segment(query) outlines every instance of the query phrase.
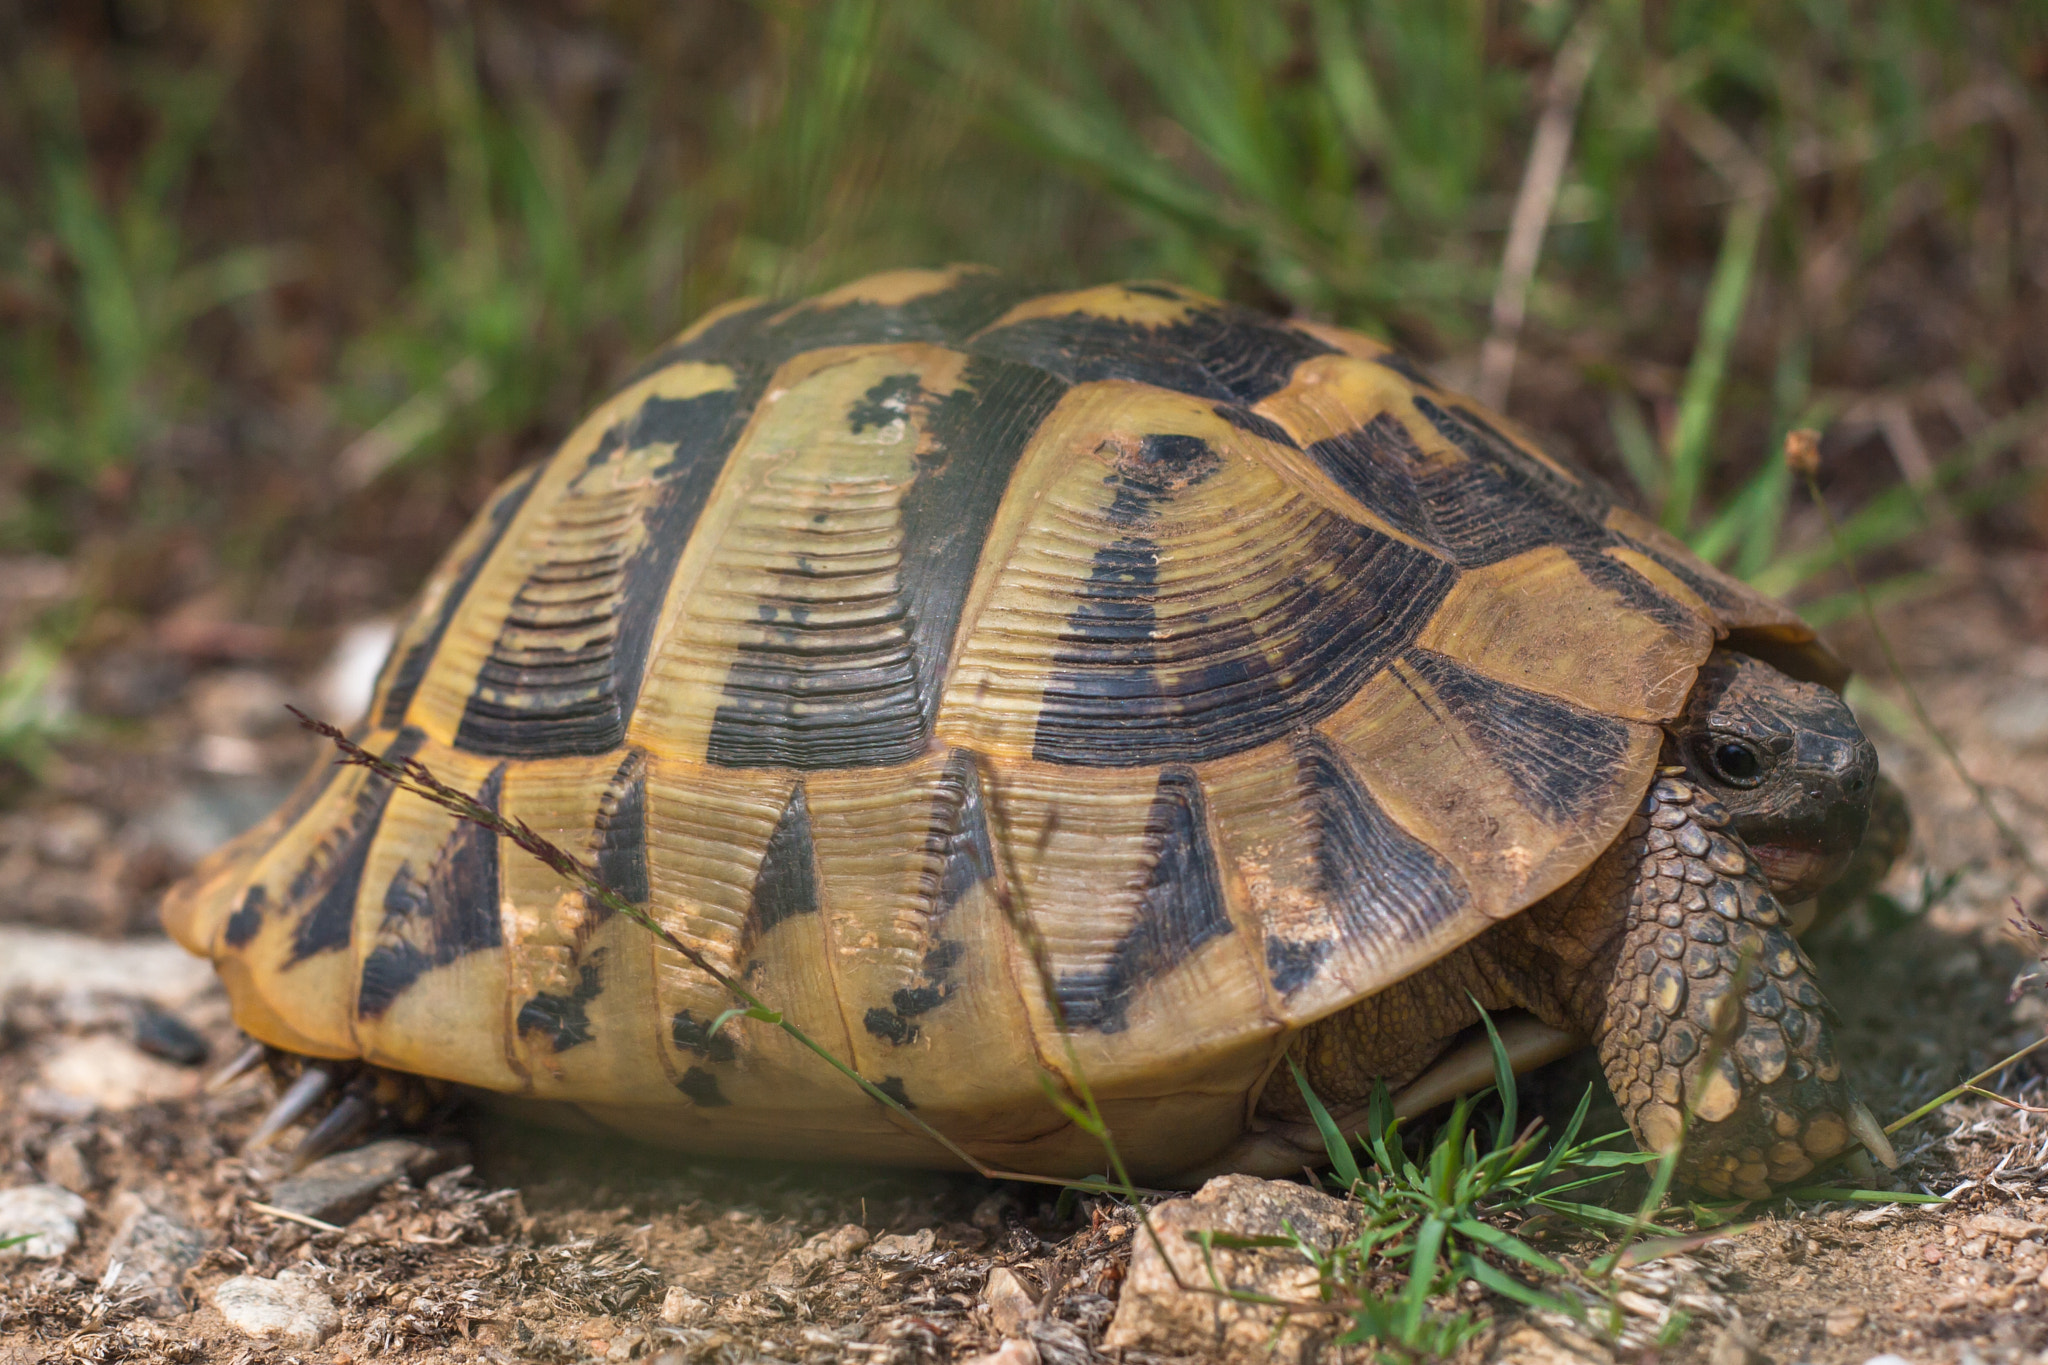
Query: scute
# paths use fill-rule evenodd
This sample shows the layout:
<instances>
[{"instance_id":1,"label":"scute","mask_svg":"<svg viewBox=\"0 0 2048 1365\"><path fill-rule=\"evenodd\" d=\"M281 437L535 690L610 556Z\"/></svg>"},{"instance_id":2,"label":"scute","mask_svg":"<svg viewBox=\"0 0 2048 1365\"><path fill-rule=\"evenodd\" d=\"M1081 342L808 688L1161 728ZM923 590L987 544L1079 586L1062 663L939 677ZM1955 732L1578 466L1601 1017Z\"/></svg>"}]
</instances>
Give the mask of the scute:
<instances>
[{"instance_id":1,"label":"scute","mask_svg":"<svg viewBox=\"0 0 2048 1365\"><path fill-rule=\"evenodd\" d=\"M1716 640L1731 636L1814 678L1839 668L1793 615L1709 567L1579 472L1365 336L1267 318L1166 285L1136 283L1039 297L991 272L961 267L873 276L803 302L731 304L677 337L538 466L501 487L429 579L379 681L360 742L408 755L594 863L608 882L875 1082L990 1160L1073 1174L1094 1168L1099 1149L1045 1100L1039 1072L1086 1081L1150 1176L1192 1168L1232 1143L1292 1032L1405 976L1568 881L1615 838L1651 777L1661 734ZM322 760L281 811L213 856L165 901L171 932L217 962L244 1028L284 1048L373 1061L576 1108L624 1130L704 1150L935 1161L930 1144L777 1029L723 1015L732 1001L691 963L518 851L364 772Z\"/></svg>"}]
</instances>

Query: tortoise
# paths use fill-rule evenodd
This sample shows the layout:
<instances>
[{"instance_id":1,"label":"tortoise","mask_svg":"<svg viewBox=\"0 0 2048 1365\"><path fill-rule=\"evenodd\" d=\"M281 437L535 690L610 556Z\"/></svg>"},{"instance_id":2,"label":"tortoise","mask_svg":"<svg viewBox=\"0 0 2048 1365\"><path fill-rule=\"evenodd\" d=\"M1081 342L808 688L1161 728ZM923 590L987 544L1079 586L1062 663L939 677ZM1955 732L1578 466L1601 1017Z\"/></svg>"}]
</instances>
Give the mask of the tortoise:
<instances>
[{"instance_id":1,"label":"tortoise","mask_svg":"<svg viewBox=\"0 0 2048 1365\"><path fill-rule=\"evenodd\" d=\"M1794 613L1715 569L1577 468L1367 336L1142 282L1039 296L997 272L964 267L879 274L798 303L744 301L716 310L666 345L541 463L507 480L454 543L401 627L356 740L412 760L590 861L609 885L985 1163L1060 1176L1100 1169L1102 1148L1048 1100L1041 1074L1088 1082L1138 1179L1179 1184L1211 1172L1292 1173L1322 1152L1286 1057L1344 1123L1383 1080L1410 1110L1467 1085L1479 1007L1499 1012L1518 1067L1595 1042L1617 1103L1646 1148L1684 1142L1680 1173L1703 1190L1755 1195L1877 1135L1843 1081L1824 1000L1784 908L1826 884L1859 846L1877 780L1875 754L1837 693L1847 673ZM334 1067L420 1075L527 1100L556 1116L703 1153L948 1164L929 1138L766 1022L718 1019L732 1001L701 969L515 848L366 770L319 761L276 813L211 857L165 901L169 931L217 965L241 1027L263 1044Z\"/></svg>"}]
</instances>

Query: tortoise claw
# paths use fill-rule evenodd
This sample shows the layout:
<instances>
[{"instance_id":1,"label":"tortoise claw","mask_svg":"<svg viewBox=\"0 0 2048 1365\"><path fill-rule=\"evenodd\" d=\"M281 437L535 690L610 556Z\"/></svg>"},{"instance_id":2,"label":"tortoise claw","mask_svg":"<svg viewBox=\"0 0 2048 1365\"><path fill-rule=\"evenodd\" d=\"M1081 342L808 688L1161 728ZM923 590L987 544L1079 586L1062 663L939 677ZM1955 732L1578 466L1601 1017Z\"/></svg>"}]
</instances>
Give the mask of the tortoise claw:
<instances>
[{"instance_id":1,"label":"tortoise claw","mask_svg":"<svg viewBox=\"0 0 2048 1365\"><path fill-rule=\"evenodd\" d=\"M232 1059L217 1070L205 1082L203 1088L207 1094L218 1093L256 1068L263 1062L266 1052L264 1045L258 1042L251 1041Z\"/></svg>"},{"instance_id":2,"label":"tortoise claw","mask_svg":"<svg viewBox=\"0 0 2048 1365\"><path fill-rule=\"evenodd\" d=\"M1848 1111L1849 1129L1873 1157L1888 1170L1896 1170L1900 1162L1884 1131L1866 1105L1859 1100L1852 1103Z\"/></svg>"},{"instance_id":3,"label":"tortoise claw","mask_svg":"<svg viewBox=\"0 0 2048 1365\"><path fill-rule=\"evenodd\" d=\"M380 1114L381 1108L372 1097L352 1086L303 1138L291 1155L289 1169L295 1172L327 1155L351 1145L368 1130Z\"/></svg>"},{"instance_id":4,"label":"tortoise claw","mask_svg":"<svg viewBox=\"0 0 2048 1365\"><path fill-rule=\"evenodd\" d=\"M245 1151L256 1151L269 1144L277 1134L308 1112L332 1083L333 1073L326 1068L314 1066L305 1070L295 1079L264 1117L245 1145Z\"/></svg>"}]
</instances>

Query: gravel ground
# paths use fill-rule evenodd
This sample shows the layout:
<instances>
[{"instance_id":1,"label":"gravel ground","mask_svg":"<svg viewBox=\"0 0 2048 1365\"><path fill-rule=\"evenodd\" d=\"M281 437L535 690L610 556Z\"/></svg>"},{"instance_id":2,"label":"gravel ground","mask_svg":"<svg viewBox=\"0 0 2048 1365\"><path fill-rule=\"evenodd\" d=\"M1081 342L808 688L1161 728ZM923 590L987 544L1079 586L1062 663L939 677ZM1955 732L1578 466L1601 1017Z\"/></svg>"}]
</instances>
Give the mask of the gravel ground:
<instances>
[{"instance_id":1,"label":"gravel ground","mask_svg":"<svg viewBox=\"0 0 2048 1365\"><path fill-rule=\"evenodd\" d=\"M366 1360L953 1361L1001 1349L1003 1365L1095 1361L1129 1264L1135 1218L1116 1204L956 1176L832 1167L715 1164L531 1127L480 1108L462 1109L417 1138L355 1154L320 1190L282 1184L283 1157L242 1147L275 1090L260 1070L213 1094L199 1080L241 1043L209 974L148 930L154 894L201 850L262 810L312 751L280 718L282 701L330 698L337 673L246 664L225 667L142 651L98 660L69 685L102 713L115 701L129 719L65 746L28 805L0 819L0 1231L38 1231L38 1240L0 1254L0 1365L47 1360L352 1362ZM1521 1320L1496 1302L1494 1327L1463 1354L1512 1360L1637 1359L1674 1311L1692 1322L1662 1359L1859 1361L1892 1350L1915 1362L2048 1360L2048 1119L2024 1109L1969 1097L1900 1134L1895 1188L1953 1195L1940 1209L1881 1203L1751 1207L1730 1234L1637 1269L1625 1283L1622 1338ZM2048 925L2048 889L2012 855L1932 744L1882 724L1904 710L1867 635L1848 628L1840 644L1873 682L1879 747L1916 809L1916 846L1887 889L1910 910L1928 886L1948 888L1925 912L1884 929L1862 913L1820 935L1813 951L1844 1019L1844 1047L1862 1094L1887 1121L2042 1034L2048 995L2014 986L2037 962L2008 922L2022 906ZM2008 820L2036 851L2048 848L2048 648L2020 644L2047 625L1994 593L1955 593L1888 618L1910 674ZM1532 1101L1568 1103L1591 1071L1581 1057L1532 1080ZM2009 1100L2048 1105L2044 1073L2029 1060L1988 1082ZM1992 565L1998 581L2041 582L2042 564Z\"/></svg>"}]
</instances>

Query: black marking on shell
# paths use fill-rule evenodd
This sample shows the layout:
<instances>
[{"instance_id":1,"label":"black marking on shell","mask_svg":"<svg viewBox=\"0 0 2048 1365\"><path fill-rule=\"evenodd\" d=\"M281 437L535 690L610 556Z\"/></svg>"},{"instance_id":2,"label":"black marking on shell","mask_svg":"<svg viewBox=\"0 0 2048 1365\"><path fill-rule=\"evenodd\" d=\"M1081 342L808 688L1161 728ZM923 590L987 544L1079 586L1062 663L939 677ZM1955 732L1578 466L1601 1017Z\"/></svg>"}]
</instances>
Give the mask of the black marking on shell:
<instances>
[{"instance_id":1,"label":"black marking on shell","mask_svg":"<svg viewBox=\"0 0 2048 1365\"><path fill-rule=\"evenodd\" d=\"M1266 941L1266 962L1270 978L1276 990L1284 995L1292 993L1313 978L1333 950L1332 941L1321 939L1294 940L1272 937Z\"/></svg>"},{"instance_id":2,"label":"black marking on shell","mask_svg":"<svg viewBox=\"0 0 2048 1365\"><path fill-rule=\"evenodd\" d=\"M1460 460L1422 454L1410 471L1435 532L1433 539L1446 548L1463 568L1495 563L1541 545L1557 544L1597 550L1613 541L1601 523L1609 505L1591 485L1570 483L1463 407L1444 408L1423 395L1415 395L1412 404L1465 458Z\"/></svg>"},{"instance_id":3,"label":"black marking on shell","mask_svg":"<svg viewBox=\"0 0 2048 1365\"><path fill-rule=\"evenodd\" d=\"M696 337L665 348L642 367L636 378L683 359L731 364L742 374L743 410L749 409L776 368L799 353L828 347L919 342L955 346L1000 317L1032 291L1029 285L988 271L967 272L951 286L897 305L858 302L826 307L764 303L723 318Z\"/></svg>"},{"instance_id":4,"label":"black marking on shell","mask_svg":"<svg viewBox=\"0 0 2048 1365\"><path fill-rule=\"evenodd\" d=\"M381 1016L397 998L435 966L432 956L424 949L410 942L402 941L379 945L367 955L362 966L358 989L357 1010L360 1017L373 1018Z\"/></svg>"},{"instance_id":5,"label":"black marking on shell","mask_svg":"<svg viewBox=\"0 0 2048 1365\"><path fill-rule=\"evenodd\" d=\"M1684 558L1621 534L1613 534L1613 540L1648 557L1671 573L1719 615L1737 615L1747 609L1747 604L1743 602L1712 574L1701 573L1698 565L1690 563Z\"/></svg>"},{"instance_id":6,"label":"black marking on shell","mask_svg":"<svg viewBox=\"0 0 2048 1365\"><path fill-rule=\"evenodd\" d=\"M402 656L395 650L384 666L389 676L389 685L380 677L378 687L383 697L378 723L386 728L400 725L446 633L447 627L463 604L480 571L489 560L536 483L543 466L536 464L505 489L483 514L490 526L487 534L457 570L436 611L432 626Z\"/></svg>"},{"instance_id":7,"label":"black marking on shell","mask_svg":"<svg viewBox=\"0 0 2048 1365\"><path fill-rule=\"evenodd\" d=\"M941 397L924 392L915 374L893 376L874 386L847 414L854 433L917 415L924 435L916 476L900 496L897 591L888 597L840 598L831 613L815 612L820 580L836 574L872 575L868 555L855 556L853 569L842 569L831 555L800 557L796 568L779 570L790 591L759 603L765 639L742 645L730 667L707 744L707 761L729 767L782 766L808 770L899 765L927 749L960 616L991 523L1025 445L1067 386L1036 369L977 358L967 362L960 388ZM835 508L819 506L812 534L830 535ZM853 510L855 533L865 541L871 515L864 505Z\"/></svg>"},{"instance_id":8,"label":"black marking on shell","mask_svg":"<svg viewBox=\"0 0 2048 1365\"><path fill-rule=\"evenodd\" d=\"M709 1108L726 1107L731 1103L723 1094L717 1077L708 1070L693 1066L686 1070L683 1076L675 1082L677 1089L700 1107Z\"/></svg>"},{"instance_id":9,"label":"black marking on shell","mask_svg":"<svg viewBox=\"0 0 2048 1365\"><path fill-rule=\"evenodd\" d=\"M874 1007L867 1010L863 1018L863 1028L872 1036L898 1046L914 1041L920 1033L918 1025L904 1018L893 1009Z\"/></svg>"},{"instance_id":10,"label":"black marking on shell","mask_svg":"<svg viewBox=\"0 0 2048 1365\"><path fill-rule=\"evenodd\" d=\"M818 913L819 905L815 853L805 787L801 780L796 782L769 839L755 878L742 942L752 944L787 919Z\"/></svg>"},{"instance_id":11,"label":"black marking on shell","mask_svg":"<svg viewBox=\"0 0 2048 1365\"><path fill-rule=\"evenodd\" d=\"M594 1037L587 1012L587 1005L601 993L601 975L596 953L592 959L581 966L578 985L568 994L540 992L520 1007L515 1022L521 1038L532 1032L545 1033L556 1054L589 1041Z\"/></svg>"},{"instance_id":12,"label":"black marking on shell","mask_svg":"<svg viewBox=\"0 0 2048 1365\"><path fill-rule=\"evenodd\" d=\"M502 945L498 840L496 833L467 821L458 821L438 850L426 877L420 877L407 862L401 863L387 888L377 940L364 958L356 1010L360 1018L379 1018L402 993L427 972L474 952ZM507 764L499 763L476 793L477 803L494 812L499 809Z\"/></svg>"},{"instance_id":13,"label":"black marking on shell","mask_svg":"<svg viewBox=\"0 0 2048 1365\"><path fill-rule=\"evenodd\" d=\"M1649 580L1630 566L1585 546L1569 546L1568 552L1589 581L1618 598L1628 609L1654 619L1669 629L1682 634L1697 629L1701 621L1696 613L1664 594Z\"/></svg>"},{"instance_id":14,"label":"black marking on shell","mask_svg":"<svg viewBox=\"0 0 2048 1365\"><path fill-rule=\"evenodd\" d=\"M974 754L957 748L950 754L935 795L926 848L937 864L935 894L923 925L928 944L913 982L892 992L888 1008L872 1007L864 1013L863 1026L870 1035L900 1046L914 1040L920 1032L914 1018L935 1009L952 996L954 985L949 976L965 950L962 942L942 937L949 915L974 886L994 879L996 856Z\"/></svg>"},{"instance_id":15,"label":"black marking on shell","mask_svg":"<svg viewBox=\"0 0 2048 1365\"><path fill-rule=\"evenodd\" d=\"M1554 825L1570 824L1622 778L1631 734L1627 724L1559 699L1481 675L1445 656L1420 648L1409 651L1405 661L1483 754L1512 781L1520 795Z\"/></svg>"},{"instance_id":16,"label":"black marking on shell","mask_svg":"<svg viewBox=\"0 0 2048 1365\"><path fill-rule=\"evenodd\" d=\"M260 882L249 886L238 907L229 917L224 927L223 939L228 948L239 949L245 947L256 935L261 927L268 899L267 888Z\"/></svg>"},{"instance_id":17,"label":"black marking on shell","mask_svg":"<svg viewBox=\"0 0 2048 1365\"><path fill-rule=\"evenodd\" d=\"M616 769L599 804L595 826L595 862L598 876L605 886L635 905L645 905L650 895L646 847L646 756L637 748L630 751ZM594 896L587 898L594 912L590 927L602 922L611 912Z\"/></svg>"},{"instance_id":18,"label":"black marking on shell","mask_svg":"<svg viewBox=\"0 0 2048 1365\"><path fill-rule=\"evenodd\" d=\"M915 1110L918 1106L909 1098L903 1077L890 1075L874 1083L876 1089L886 1095L907 1110Z\"/></svg>"},{"instance_id":19,"label":"black marking on shell","mask_svg":"<svg viewBox=\"0 0 2048 1365\"><path fill-rule=\"evenodd\" d=\"M1059 667L1042 692L1032 755L1039 761L1097 766L1132 766L1205 761L1270 741L1333 712L1412 640L1454 583L1457 573L1442 559L1332 514L1325 514L1287 552L1302 563L1284 612L1295 632L1285 658L1276 658L1275 616L1210 619L1200 631L1166 637L1158 620L1160 546L1154 533L1173 498L1205 477L1207 446L1193 437L1148 437L1138 459L1121 461L1105 482L1115 492L1104 519L1126 533L1099 549L1054 658Z\"/></svg>"},{"instance_id":20,"label":"black marking on shell","mask_svg":"<svg viewBox=\"0 0 2048 1365\"><path fill-rule=\"evenodd\" d=\"M1226 305L1198 307L1178 322L1150 325L1083 313L1030 318L981 333L969 346L976 353L1036 366L1074 383L1113 380L1134 381L1231 404L1252 405L1282 389L1300 361L1333 351L1328 344L1250 311Z\"/></svg>"},{"instance_id":21,"label":"black marking on shell","mask_svg":"<svg viewBox=\"0 0 2048 1365\"><path fill-rule=\"evenodd\" d=\"M1213 408L1214 413L1232 425L1264 440L1290 448L1299 449L1299 445L1288 431L1277 422L1238 405L1218 404Z\"/></svg>"},{"instance_id":22,"label":"black marking on shell","mask_svg":"<svg viewBox=\"0 0 2048 1365\"><path fill-rule=\"evenodd\" d=\"M1470 893L1461 875L1439 855L1396 823L1381 807L1335 747L1318 734L1308 733L1296 739L1295 749L1315 831L1320 889L1337 922L1338 941L1361 943L1423 938L1459 914L1470 902Z\"/></svg>"},{"instance_id":23,"label":"black marking on shell","mask_svg":"<svg viewBox=\"0 0 2048 1365\"><path fill-rule=\"evenodd\" d=\"M384 777L365 772L343 826L320 837L294 876L283 898L282 913L295 920L291 950L285 965L289 967L318 954L346 947L352 939L357 899L371 844L395 789ZM386 751L386 756L401 762L414 756L427 738L417 727L405 727Z\"/></svg>"},{"instance_id":24,"label":"black marking on shell","mask_svg":"<svg viewBox=\"0 0 2048 1365\"><path fill-rule=\"evenodd\" d=\"M685 1009L677 1012L672 1021L671 1035L673 1043L678 1049L714 1063L732 1061L737 1054L736 1045L731 1035L723 1028L716 1035L709 1032L712 1020L698 1020L691 1011Z\"/></svg>"},{"instance_id":25,"label":"black marking on shell","mask_svg":"<svg viewBox=\"0 0 2048 1365\"><path fill-rule=\"evenodd\" d=\"M501 757L537 758L604 753L621 745L641 683L650 640L669 579L739 431L734 390L725 389L685 399L650 398L602 435L583 472L559 494L536 533L564 541L564 557L537 567L518 589L465 708L456 739L459 748ZM672 453L646 475L647 485L616 487L607 476L607 469L649 446L673 446Z\"/></svg>"},{"instance_id":26,"label":"black marking on shell","mask_svg":"<svg viewBox=\"0 0 2048 1365\"><path fill-rule=\"evenodd\" d=\"M1199 779L1191 768L1174 764L1161 771L1144 838L1154 855L1132 922L1105 965L1060 976L1055 988L1068 1027L1112 1033L1125 1029L1130 1002L1147 984L1186 962L1206 942L1232 932L1216 853L1209 836L1205 803Z\"/></svg>"},{"instance_id":27,"label":"black marking on shell","mask_svg":"<svg viewBox=\"0 0 2048 1365\"><path fill-rule=\"evenodd\" d=\"M1390 413L1380 413L1360 428L1310 444L1306 452L1334 482L1391 526L1423 542L1436 543L1435 531L1423 506L1412 472L1425 458L1406 427Z\"/></svg>"}]
</instances>

